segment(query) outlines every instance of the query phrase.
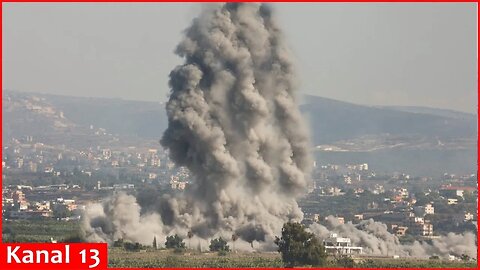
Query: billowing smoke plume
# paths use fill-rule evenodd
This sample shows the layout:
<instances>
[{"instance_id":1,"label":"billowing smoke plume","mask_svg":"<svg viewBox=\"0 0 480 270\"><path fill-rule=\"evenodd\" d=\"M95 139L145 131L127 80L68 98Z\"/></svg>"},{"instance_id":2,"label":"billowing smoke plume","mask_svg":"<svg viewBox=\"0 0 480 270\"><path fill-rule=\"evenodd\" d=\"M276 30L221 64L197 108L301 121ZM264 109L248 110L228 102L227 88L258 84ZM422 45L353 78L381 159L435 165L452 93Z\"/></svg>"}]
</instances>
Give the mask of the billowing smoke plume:
<instances>
[{"instance_id":1,"label":"billowing smoke plume","mask_svg":"<svg viewBox=\"0 0 480 270\"><path fill-rule=\"evenodd\" d=\"M429 243L416 241L411 244L401 244L396 236L387 231L387 226L383 223L373 221L373 219L362 221L358 224L347 223L345 224L340 223L336 218L329 216L325 226L316 223L311 225L309 229L320 238L325 239L329 237L330 233L334 232L343 237L347 237L351 239L352 245L363 247L364 253L375 255L387 255L391 256L396 255L404 257L412 257L427 258L432 255L436 255L447 259L449 255L459 256L465 254L473 258L477 258L477 252L476 235L470 232L459 234L450 233L447 235L431 240Z\"/></svg>"},{"instance_id":2,"label":"billowing smoke plume","mask_svg":"<svg viewBox=\"0 0 480 270\"><path fill-rule=\"evenodd\" d=\"M185 39L177 46L176 53L185 59L185 63L175 68L170 75L170 98L166 106L169 125L161 140L162 146L169 150L170 158L179 166L188 167L194 179L194 183L184 196L152 198L147 205L141 205L142 198L121 194L109 200L102 206L93 207L87 214L85 221L87 233L94 239L112 240L120 238L147 243L151 242L153 235L165 235L175 233L185 235L190 230L199 239L207 239L217 235L231 235L235 233L246 242L258 241L263 242L278 234L284 222L291 220L301 221L303 215L296 202L296 197L306 190L311 162L309 154L308 133L294 98L295 86L293 65L279 30L273 20L270 8L263 4L250 4L230 3L206 7L185 32Z\"/></svg>"},{"instance_id":3,"label":"billowing smoke plume","mask_svg":"<svg viewBox=\"0 0 480 270\"><path fill-rule=\"evenodd\" d=\"M273 249L273 237L278 234L286 221L300 221L303 215L295 199L306 190L311 162L309 154L308 134L294 98L294 75L292 63L279 30L273 21L271 11L267 5L230 3L208 6L186 31L184 39L177 48L176 53L185 59L185 63L175 68L170 75L170 99L166 106L169 124L160 143L169 151L171 159L179 166L188 167L194 179L191 188L182 195L171 196L145 192L136 196L119 193L103 203L90 206L85 214L83 227L89 240L111 242L120 238L149 245L155 235L159 240L176 233L185 238L189 231L193 232L192 248L206 249L210 238L221 236L228 239L235 233L241 237L235 244L237 249L250 250L250 243L257 240L256 249ZM387 232L385 224L365 220L360 225L340 224L332 219L327 227L315 223L309 228L323 239L332 231L344 237L350 237L354 244L364 247L366 253L383 255L422 256L429 254L467 254L476 258L476 247L474 234L456 235L450 234L429 244L416 242L412 245L401 245L395 236Z\"/></svg>"}]
</instances>

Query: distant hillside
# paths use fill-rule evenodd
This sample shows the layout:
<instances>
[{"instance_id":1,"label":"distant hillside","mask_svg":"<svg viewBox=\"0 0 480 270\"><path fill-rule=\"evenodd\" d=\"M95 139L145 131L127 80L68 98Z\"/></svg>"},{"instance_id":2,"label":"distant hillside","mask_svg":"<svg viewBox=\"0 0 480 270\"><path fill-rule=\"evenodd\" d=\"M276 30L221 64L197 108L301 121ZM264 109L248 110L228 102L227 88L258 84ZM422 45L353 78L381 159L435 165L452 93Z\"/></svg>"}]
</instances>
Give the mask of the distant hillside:
<instances>
[{"instance_id":1,"label":"distant hillside","mask_svg":"<svg viewBox=\"0 0 480 270\"><path fill-rule=\"evenodd\" d=\"M419 113L435 115L445 117L459 119L471 120L475 121L476 119L476 115L468 113L460 112L452 110L423 107L413 106L392 106L384 107L386 106L380 108L383 108L401 111L415 113Z\"/></svg>"},{"instance_id":2,"label":"distant hillside","mask_svg":"<svg viewBox=\"0 0 480 270\"><path fill-rule=\"evenodd\" d=\"M134 136L151 139L159 139L166 128L167 122L164 105L156 102L131 101L119 99L73 97L4 91L3 99L4 125L4 136L15 133L35 132L49 132L60 131L77 127L88 127L92 125L96 128L105 128L109 133ZM315 96L306 96L305 102L300 108L309 121L314 145L333 143L342 140L349 140L371 135L379 135L390 134L395 136L410 135L416 135L438 139L453 138L476 138L476 116L457 112L426 108L410 107L381 108L358 105ZM26 103L38 103L46 108L42 110L33 109Z\"/></svg>"},{"instance_id":3,"label":"distant hillside","mask_svg":"<svg viewBox=\"0 0 480 270\"><path fill-rule=\"evenodd\" d=\"M313 143L317 147L314 156L320 164L368 163L371 167L380 172L403 171L423 176L441 175L445 172L468 174L476 172L477 155L476 151L477 135L476 116L459 112L415 107L368 107L315 96L305 96L301 109L309 124ZM103 144L111 144L110 139L116 136L95 136L97 131L104 129L106 133L127 136L130 143L134 136L140 141L159 140L167 126L167 122L164 104L153 102L131 101L119 99L73 97L4 91L2 96L3 102L3 139L20 138L31 135L43 142L73 145L84 147Z\"/></svg>"},{"instance_id":4,"label":"distant hillside","mask_svg":"<svg viewBox=\"0 0 480 270\"><path fill-rule=\"evenodd\" d=\"M33 96L15 92L4 92L2 98L2 125L2 137L7 138L23 136L35 134L51 135L57 133L67 133L77 128L74 122L65 117L62 111L50 104L44 99L37 96Z\"/></svg>"},{"instance_id":5,"label":"distant hillside","mask_svg":"<svg viewBox=\"0 0 480 270\"><path fill-rule=\"evenodd\" d=\"M72 97L49 95L43 95L53 106L63 111L65 115L74 122L80 125L88 126L92 125L96 127L105 128L108 132L116 134L135 136L152 139L160 138L167 126L167 120L164 105L159 103L152 102L121 100L123 99L91 98Z\"/></svg>"},{"instance_id":6,"label":"distant hillside","mask_svg":"<svg viewBox=\"0 0 480 270\"><path fill-rule=\"evenodd\" d=\"M437 114L429 114L427 108L421 112L412 112L402 111L398 109L371 107L358 105L315 96L307 96L305 99L306 103L301 106L301 110L305 114L309 121L314 144L326 144L342 140L352 139L368 135L382 134L403 135L417 135L442 139L443 138L476 138L477 131L476 120L476 116L465 117L461 118L457 117L441 116Z\"/></svg>"}]
</instances>

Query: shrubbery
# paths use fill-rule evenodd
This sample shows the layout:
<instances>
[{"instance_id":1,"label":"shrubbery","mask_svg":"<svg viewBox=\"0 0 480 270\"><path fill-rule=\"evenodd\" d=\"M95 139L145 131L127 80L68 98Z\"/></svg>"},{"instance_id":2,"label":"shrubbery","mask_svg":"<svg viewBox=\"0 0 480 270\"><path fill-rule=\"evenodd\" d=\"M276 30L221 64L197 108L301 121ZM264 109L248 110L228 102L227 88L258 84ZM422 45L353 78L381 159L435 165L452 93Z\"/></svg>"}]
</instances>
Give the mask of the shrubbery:
<instances>
[{"instance_id":1,"label":"shrubbery","mask_svg":"<svg viewBox=\"0 0 480 270\"><path fill-rule=\"evenodd\" d=\"M133 243L134 242L129 242L123 240L123 239L119 239L115 241L114 240L113 247L118 247L123 248L127 251L132 251L132 252L141 250L142 249L146 249L146 247L137 242Z\"/></svg>"},{"instance_id":2,"label":"shrubbery","mask_svg":"<svg viewBox=\"0 0 480 270\"><path fill-rule=\"evenodd\" d=\"M137 242L135 243L129 242L125 242L124 245L125 250L130 251L138 251L142 249L143 247L142 245Z\"/></svg>"},{"instance_id":3,"label":"shrubbery","mask_svg":"<svg viewBox=\"0 0 480 270\"><path fill-rule=\"evenodd\" d=\"M167 236L165 244L165 247L168 249L185 249L185 243L184 243L182 238L176 234L172 236Z\"/></svg>"},{"instance_id":4,"label":"shrubbery","mask_svg":"<svg viewBox=\"0 0 480 270\"><path fill-rule=\"evenodd\" d=\"M278 252L281 253L284 264L289 267L308 265L317 266L325 265L327 256L324 246L321 243L314 235L315 234L305 231L304 225L294 222L288 222L283 225L281 238L276 237L275 242L278 246Z\"/></svg>"},{"instance_id":5,"label":"shrubbery","mask_svg":"<svg viewBox=\"0 0 480 270\"><path fill-rule=\"evenodd\" d=\"M335 258L335 266L343 268L353 268L355 267L355 263L352 257L345 255L341 255L336 257Z\"/></svg>"},{"instance_id":6,"label":"shrubbery","mask_svg":"<svg viewBox=\"0 0 480 270\"><path fill-rule=\"evenodd\" d=\"M215 252L215 251L220 252L228 252L230 251L230 247L228 245L226 240L225 240L221 237L219 237L219 238L211 240L210 245L209 247L210 251Z\"/></svg>"}]
</instances>

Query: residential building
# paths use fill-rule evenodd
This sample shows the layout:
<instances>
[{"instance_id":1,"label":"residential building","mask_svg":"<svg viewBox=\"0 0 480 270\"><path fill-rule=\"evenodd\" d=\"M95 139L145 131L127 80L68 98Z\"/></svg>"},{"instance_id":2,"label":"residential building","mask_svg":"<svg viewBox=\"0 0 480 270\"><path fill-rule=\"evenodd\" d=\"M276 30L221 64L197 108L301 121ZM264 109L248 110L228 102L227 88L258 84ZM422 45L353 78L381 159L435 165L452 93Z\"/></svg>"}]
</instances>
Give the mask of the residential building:
<instances>
[{"instance_id":1,"label":"residential building","mask_svg":"<svg viewBox=\"0 0 480 270\"><path fill-rule=\"evenodd\" d=\"M351 239L349 238L338 237L337 233L332 233L328 238L323 241L324 246L327 252L331 254L361 254L364 248L360 247L352 246L351 243Z\"/></svg>"},{"instance_id":2,"label":"residential building","mask_svg":"<svg viewBox=\"0 0 480 270\"><path fill-rule=\"evenodd\" d=\"M426 215L433 215L434 213L434 209L433 205L429 203L430 204L423 205L425 206L420 206L414 207L414 211L417 216L422 216L422 217Z\"/></svg>"}]
</instances>

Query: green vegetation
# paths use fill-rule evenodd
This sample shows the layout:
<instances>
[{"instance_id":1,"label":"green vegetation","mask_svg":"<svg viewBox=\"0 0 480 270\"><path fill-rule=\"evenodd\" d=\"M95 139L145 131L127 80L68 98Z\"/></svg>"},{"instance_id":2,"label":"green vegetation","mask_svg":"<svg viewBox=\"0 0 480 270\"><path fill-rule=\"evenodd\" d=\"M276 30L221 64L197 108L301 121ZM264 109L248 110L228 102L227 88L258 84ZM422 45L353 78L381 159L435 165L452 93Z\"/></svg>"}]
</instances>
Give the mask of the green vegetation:
<instances>
[{"instance_id":1,"label":"green vegetation","mask_svg":"<svg viewBox=\"0 0 480 270\"><path fill-rule=\"evenodd\" d=\"M319 240L315 237L313 233L307 232L303 224L292 222L288 222L283 225L281 238L276 237L275 243L279 247L277 251L281 253L283 262L287 267L302 266L306 265L317 266L325 265L327 256L324 247Z\"/></svg>"},{"instance_id":2,"label":"green vegetation","mask_svg":"<svg viewBox=\"0 0 480 270\"><path fill-rule=\"evenodd\" d=\"M157 249L158 248L157 243L156 237L155 235L152 243L152 247L155 249Z\"/></svg>"},{"instance_id":3,"label":"green vegetation","mask_svg":"<svg viewBox=\"0 0 480 270\"><path fill-rule=\"evenodd\" d=\"M220 255L226 255L225 253L230 251L230 249L228 245L226 240L225 240L221 237L219 237L219 238L211 240L209 248L211 252L219 252Z\"/></svg>"},{"instance_id":4,"label":"green vegetation","mask_svg":"<svg viewBox=\"0 0 480 270\"><path fill-rule=\"evenodd\" d=\"M113 247L122 247L123 249L124 245L123 239L117 239L119 240L115 240L113 244Z\"/></svg>"},{"instance_id":5,"label":"green vegetation","mask_svg":"<svg viewBox=\"0 0 480 270\"><path fill-rule=\"evenodd\" d=\"M452 222L452 216L454 216L465 212L476 213L477 211L476 197L471 195L473 194L467 191L464 195L465 199L461 197L456 197L460 203L456 205L449 205L446 198L441 197L438 192L433 191L427 194L420 192L415 193L417 200L416 205L423 205L426 203L433 203L435 210L435 214L425 216L425 219L430 221L435 229L435 234L446 234L450 232L457 233L463 233L467 231L476 232L477 230L476 226L471 222Z\"/></svg>"},{"instance_id":6,"label":"green vegetation","mask_svg":"<svg viewBox=\"0 0 480 270\"><path fill-rule=\"evenodd\" d=\"M338 255L340 256L336 256L334 262L334 266L345 268L351 268L355 267L355 262L353 258L349 256L345 255Z\"/></svg>"},{"instance_id":7,"label":"green vegetation","mask_svg":"<svg viewBox=\"0 0 480 270\"><path fill-rule=\"evenodd\" d=\"M134 243L130 242L125 242L124 245L124 249L127 251L138 251L144 248L143 247L143 246L137 242Z\"/></svg>"},{"instance_id":8,"label":"green vegetation","mask_svg":"<svg viewBox=\"0 0 480 270\"><path fill-rule=\"evenodd\" d=\"M165 247L168 249L173 249L177 250L177 252L181 250L186 248L184 243L183 238L182 238L176 234L173 236L167 236L166 238Z\"/></svg>"},{"instance_id":9,"label":"green vegetation","mask_svg":"<svg viewBox=\"0 0 480 270\"><path fill-rule=\"evenodd\" d=\"M175 267L192 268L225 268L254 267L283 268L284 264L279 254L266 252L261 253L239 252L238 253L230 252L224 256L219 256L215 253L211 252L203 252L187 250L182 254L177 254L172 250L160 250L148 249L141 252L132 252L126 251L122 248L115 248L111 247L109 250L109 267L126 267L149 268ZM352 262L354 268L476 268L476 262L447 261L439 259L430 260L379 258L365 259L358 260L340 256L336 258L330 257L323 267L330 268L347 268L352 266Z\"/></svg>"},{"instance_id":10,"label":"green vegetation","mask_svg":"<svg viewBox=\"0 0 480 270\"><path fill-rule=\"evenodd\" d=\"M384 201L385 194L374 194L367 190L363 193L359 194L355 194L352 190L346 190L346 194L343 196L320 196L317 194L311 194L299 202L304 212L315 213L321 213L322 216L335 215L343 216L347 220L353 220L355 214L362 213L368 211L369 204L376 203L377 208L384 209L388 208L389 203Z\"/></svg>"},{"instance_id":11,"label":"green vegetation","mask_svg":"<svg viewBox=\"0 0 480 270\"><path fill-rule=\"evenodd\" d=\"M156 250L150 249L143 252L128 252L120 248L109 248L109 267L134 267L143 268L182 267L186 268L195 267L213 268L264 267L280 268L284 265L277 253L237 253L229 252L224 256L219 256L215 253L210 252L204 253L188 250L182 254L178 254L173 250Z\"/></svg>"},{"instance_id":12,"label":"green vegetation","mask_svg":"<svg viewBox=\"0 0 480 270\"><path fill-rule=\"evenodd\" d=\"M476 268L477 266L476 262L449 261L434 259L426 260L404 259L367 259L362 261L355 264L354 268Z\"/></svg>"},{"instance_id":13,"label":"green vegetation","mask_svg":"<svg viewBox=\"0 0 480 270\"><path fill-rule=\"evenodd\" d=\"M151 249L149 248L151 247L144 246L137 242L132 242L124 241L123 239L119 239L115 241L114 240L113 247L116 248L121 248L126 251L133 252L137 252L141 250Z\"/></svg>"},{"instance_id":14,"label":"green vegetation","mask_svg":"<svg viewBox=\"0 0 480 270\"><path fill-rule=\"evenodd\" d=\"M109 249L109 267L137 267L141 268L182 267L203 267L218 268L227 267L231 268L242 267L259 267L280 268L285 266L279 253L264 252L260 253L225 252L224 256L218 256L217 252L202 252L185 249L182 254L176 253L174 249L156 249L138 244L118 240ZM57 241L72 242L83 241L80 232L80 224L76 221L37 220L33 221L19 220L14 221L8 220L3 222L3 236L4 242L49 242L51 237ZM352 267L352 261L355 268L476 268L476 261L467 261L471 258L463 257L464 261L446 261L433 255L430 260L404 259L381 259L377 258L355 259L348 257L329 257L323 266L331 268L340 267Z\"/></svg>"},{"instance_id":15,"label":"green vegetation","mask_svg":"<svg viewBox=\"0 0 480 270\"><path fill-rule=\"evenodd\" d=\"M80 225L78 221L68 221L46 220L8 220L2 222L2 228L3 242L50 242L52 238L59 242L82 242L83 238L80 232Z\"/></svg>"}]
</instances>

